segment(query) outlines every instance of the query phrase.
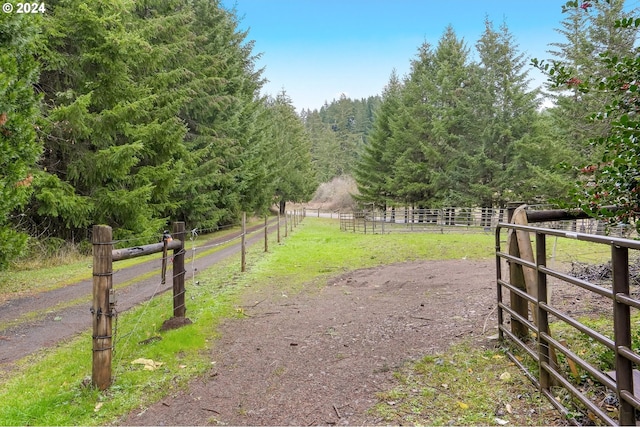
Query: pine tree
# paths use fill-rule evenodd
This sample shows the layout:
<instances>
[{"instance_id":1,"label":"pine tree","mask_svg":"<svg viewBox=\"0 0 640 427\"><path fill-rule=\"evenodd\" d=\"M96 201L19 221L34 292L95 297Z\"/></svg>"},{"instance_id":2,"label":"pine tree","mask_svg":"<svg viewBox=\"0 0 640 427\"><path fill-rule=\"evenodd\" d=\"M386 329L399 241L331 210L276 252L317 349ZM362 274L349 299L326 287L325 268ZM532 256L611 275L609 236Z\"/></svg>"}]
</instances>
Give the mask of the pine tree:
<instances>
[{"instance_id":1,"label":"pine tree","mask_svg":"<svg viewBox=\"0 0 640 427\"><path fill-rule=\"evenodd\" d=\"M563 139L579 154L574 160L574 165L597 162L603 154L601 148L589 142L592 138L596 139L604 136L611 124L606 120L592 121L588 118L595 112L601 112L612 99L610 95L601 91L586 91L582 83L593 82L598 85L609 73L600 58L601 54L608 52L614 57L621 57L631 53L638 30L623 29L616 25L616 21L629 18L631 13L624 10L624 0L613 0L604 2L570 2L563 8L566 16L557 32L564 37L565 41L551 44L555 48L549 52L553 57L554 69L564 69L567 74L563 81L548 85L555 95L556 108L551 110L559 128L564 130Z\"/></svg>"},{"instance_id":2,"label":"pine tree","mask_svg":"<svg viewBox=\"0 0 640 427\"><path fill-rule=\"evenodd\" d=\"M552 86L559 89L573 90L578 94L572 107L587 114L588 109L594 121L590 122L577 121L587 129L584 142L596 148L595 153L601 152L601 156L590 156L595 162L580 169L585 174L576 182L574 202L586 211L597 217L610 219L613 223L626 222L635 217L640 209L638 194L640 165L638 161L640 154L637 142L640 125L636 117L640 108L637 95L638 90L639 50L632 45L636 38L640 20L634 17L636 10L630 14L624 13L624 1L588 2L568 1L564 10L574 15L580 15L589 25L587 33L588 40L600 54L590 59L594 62L589 73L581 74L582 69L566 61L563 56L549 64L537 64L544 70L549 72L549 80ZM567 104L559 103L557 110L559 116L568 109ZM616 212L607 208L616 205Z\"/></svg>"},{"instance_id":3,"label":"pine tree","mask_svg":"<svg viewBox=\"0 0 640 427\"><path fill-rule=\"evenodd\" d=\"M388 181L393 173L392 167L394 163L387 148L393 135L390 122L400 107L402 84L395 70L391 74L389 81L382 94L382 99L373 123L373 128L363 151L354 169L354 174L360 194L355 198L362 203L372 203L380 207L384 208L393 201L391 192L388 186Z\"/></svg>"},{"instance_id":4,"label":"pine tree","mask_svg":"<svg viewBox=\"0 0 640 427\"><path fill-rule=\"evenodd\" d=\"M9 262L24 251L27 238L25 234L18 232L14 226L18 221L12 221L11 216L21 211L32 190L34 167L42 148L36 137L35 127L38 114L39 100L32 87L37 82L39 70L35 58L39 21L37 17L2 12L0 16L0 200L0 270L6 268Z\"/></svg>"},{"instance_id":5,"label":"pine tree","mask_svg":"<svg viewBox=\"0 0 640 427\"><path fill-rule=\"evenodd\" d=\"M518 52L518 48L507 26L503 23L499 30L495 30L491 21L485 19L485 30L476 45L479 56L478 71L473 100L474 133L477 144L473 149L472 172L474 177L470 188L474 203L484 207L505 206L506 202L524 195L519 193L523 183L514 179L511 163L518 154L517 146L523 139L532 137L537 116L537 91L528 90L528 72L525 67L527 61L523 53Z\"/></svg>"},{"instance_id":6,"label":"pine tree","mask_svg":"<svg viewBox=\"0 0 640 427\"><path fill-rule=\"evenodd\" d=\"M434 52L427 42L419 48L418 57L412 61L411 71L404 84L401 110L391 122L392 135L389 154L395 161L389 187L391 193L398 202L425 207L434 207L459 203L464 200L466 174L460 174L460 166L464 164L467 146L469 107L469 74L468 51L463 40L458 39L450 25L442 35Z\"/></svg>"},{"instance_id":7,"label":"pine tree","mask_svg":"<svg viewBox=\"0 0 640 427\"><path fill-rule=\"evenodd\" d=\"M421 205L426 206L432 202L437 191L436 176L443 161L437 148L432 145L433 135L431 124L436 114L434 104L436 86L432 79L436 71L435 58L431 45L425 42L418 49L417 55L411 62L411 71L403 83L401 106L390 121L391 137L386 148L387 158L393 162L387 187L392 198L400 205Z\"/></svg>"},{"instance_id":8,"label":"pine tree","mask_svg":"<svg viewBox=\"0 0 640 427\"><path fill-rule=\"evenodd\" d=\"M296 113L290 99L284 90L269 105L272 125L269 137L273 142L275 150L276 166L276 178L274 183L275 195L281 215L285 212L286 202L306 202L310 199L317 186L311 163L311 143L308 137L301 119Z\"/></svg>"},{"instance_id":9,"label":"pine tree","mask_svg":"<svg viewBox=\"0 0 640 427\"><path fill-rule=\"evenodd\" d=\"M329 182L333 177L338 176L343 167L341 165L342 162L340 149L336 134L332 129L331 124L323 122L321 115L317 110L303 112L303 119L305 124L305 128L312 144L311 148L312 162L316 177L321 182Z\"/></svg>"},{"instance_id":10,"label":"pine tree","mask_svg":"<svg viewBox=\"0 0 640 427\"><path fill-rule=\"evenodd\" d=\"M195 21L192 28L195 35L195 42L186 64L194 76L188 87L191 95L180 116L187 126L186 145L189 153L185 161L185 174L181 187L177 191L176 198L183 201L176 215L192 226L210 228L220 224L235 223L243 210L262 210L271 203L267 182L269 163L261 157L270 153L270 143L265 135L265 113L262 100L257 95L263 83L260 70L255 69L256 56L252 52L253 43L247 40L247 32L237 30L238 22L232 12L226 10L216 1L194 1Z\"/></svg>"},{"instance_id":11,"label":"pine tree","mask_svg":"<svg viewBox=\"0 0 640 427\"><path fill-rule=\"evenodd\" d=\"M181 61L178 54L185 49L180 40L185 38L184 32L166 29L169 24L183 28L190 18L189 11L158 10L156 5L146 2L142 19L131 7L130 3L117 0L89 3L80 3L63 0L49 4L51 11L45 18L46 45L41 58L44 68L40 82L45 94L47 120L45 154L42 163L49 184L36 193L32 207L38 215L55 221L58 229L83 228L92 223L106 223L116 227L115 234L119 238L133 233L151 235L162 228L165 221L161 216L170 209L169 193L176 184L185 128L176 116L186 96L180 84L188 77L183 69L177 67Z\"/></svg>"}]
</instances>

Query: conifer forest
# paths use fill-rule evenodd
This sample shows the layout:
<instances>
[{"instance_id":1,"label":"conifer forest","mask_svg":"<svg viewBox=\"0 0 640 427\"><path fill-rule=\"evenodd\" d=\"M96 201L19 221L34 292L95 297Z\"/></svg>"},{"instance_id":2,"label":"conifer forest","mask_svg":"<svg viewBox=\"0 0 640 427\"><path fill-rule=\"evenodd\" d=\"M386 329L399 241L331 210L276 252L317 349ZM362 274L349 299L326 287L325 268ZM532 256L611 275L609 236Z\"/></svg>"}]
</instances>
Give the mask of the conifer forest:
<instances>
[{"instance_id":1,"label":"conifer forest","mask_svg":"<svg viewBox=\"0 0 640 427\"><path fill-rule=\"evenodd\" d=\"M188 228L211 229L236 222L243 211L265 215L271 208L309 201L319 184L344 175L355 177L358 187L357 202L382 206L434 208L449 206L504 207L510 200L576 207L620 221L631 221L638 210L637 182L640 177L638 134L638 75L640 67L636 41L640 21L622 0L565 2L564 20L556 26L563 41L550 45L548 58L530 58L522 51L506 24L486 20L479 40L462 40L452 26L442 29L441 37L416 47L407 75L399 75L389 63L390 77L383 91L364 99L334 98L316 109L297 111L285 89L274 96L262 94L264 78L250 33L240 30L238 15L215 0L47 0L45 14L0 13L0 269L28 254L32 241L84 242L93 224L111 225L116 239L145 236L152 240L172 221L185 221ZM530 73L534 67L548 74L545 86L532 89ZM611 204L622 208L614 213L602 208Z\"/></svg>"}]
</instances>

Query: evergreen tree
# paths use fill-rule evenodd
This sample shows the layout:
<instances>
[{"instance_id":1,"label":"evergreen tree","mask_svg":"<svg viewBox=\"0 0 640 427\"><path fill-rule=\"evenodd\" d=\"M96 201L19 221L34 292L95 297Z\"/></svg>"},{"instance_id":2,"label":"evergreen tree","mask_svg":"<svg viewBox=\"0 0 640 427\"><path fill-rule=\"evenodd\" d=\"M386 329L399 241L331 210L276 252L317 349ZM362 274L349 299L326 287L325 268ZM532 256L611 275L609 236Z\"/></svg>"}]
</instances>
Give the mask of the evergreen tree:
<instances>
[{"instance_id":1,"label":"evergreen tree","mask_svg":"<svg viewBox=\"0 0 640 427\"><path fill-rule=\"evenodd\" d=\"M600 52L599 57L594 58L593 72L581 75L581 69L561 59L548 64L537 64L549 73L551 86L561 89L577 90L581 107L589 105L594 119L593 131L585 135L590 143L603 154L597 163L585 166L582 171L585 175L578 180L575 192L575 201L580 207L598 217L610 218L612 222L627 222L640 211L640 201L637 195L640 172L638 141L640 124L636 118L640 106L637 95L638 89L639 49L631 43L636 38L640 20L622 12L623 2L588 2L568 1L563 8L573 14L581 14L589 23L589 39ZM616 212L608 209L610 205L617 206ZM558 109L561 114L564 105L560 104Z\"/></svg>"},{"instance_id":2,"label":"evergreen tree","mask_svg":"<svg viewBox=\"0 0 640 427\"><path fill-rule=\"evenodd\" d=\"M466 160L470 112L468 99L470 65L468 61L468 50L463 41L458 38L450 25L442 35L434 52L427 42L420 47L417 58L413 60L410 74L404 85L401 110L390 126L393 134L389 158L394 158L393 173L389 189L398 202L425 207L434 207L461 203L465 198L467 174L461 172Z\"/></svg>"},{"instance_id":3,"label":"evergreen tree","mask_svg":"<svg viewBox=\"0 0 640 427\"><path fill-rule=\"evenodd\" d=\"M12 259L21 254L25 247L27 236L14 228L11 216L20 212L32 190L34 167L42 148L36 137L35 125L38 114L39 101L33 90L33 85L37 82L39 70L35 58L39 19L38 17L3 12L0 16L0 200L0 270L5 268Z\"/></svg>"},{"instance_id":4,"label":"evergreen tree","mask_svg":"<svg viewBox=\"0 0 640 427\"><path fill-rule=\"evenodd\" d=\"M436 67L434 76L436 91L432 99L435 114L432 121L433 137L432 143L437 149L443 162L437 166L437 190L435 204L447 206L464 206L469 204L469 183L471 176L469 169L470 155L474 141L470 137L472 111L469 98L476 89L472 84L473 68L469 61L469 50L464 41L456 36L454 28L448 25L436 48L434 60Z\"/></svg>"},{"instance_id":5,"label":"evergreen tree","mask_svg":"<svg viewBox=\"0 0 640 427\"><path fill-rule=\"evenodd\" d=\"M262 100L257 96L262 85L261 70L255 70L255 57L252 52L252 42L246 40L247 33L238 30L238 23L233 13L222 8L217 1L194 1L195 20L191 29L195 36L193 48L185 65L194 75L188 86L191 95L180 115L188 130L185 143L189 153L185 160L185 173L175 197L183 201L176 215L192 226L210 228L217 225L236 222L242 210L264 209L271 202L266 183L269 165L262 157L270 152L264 129L265 114Z\"/></svg>"},{"instance_id":6,"label":"evergreen tree","mask_svg":"<svg viewBox=\"0 0 640 427\"><path fill-rule=\"evenodd\" d=\"M522 183L514 180L512 163L518 154L518 147L526 149L523 139L535 138L536 111L538 104L536 100L537 92L528 90L529 81L525 55L519 52L512 36L505 23L496 32L491 21L485 19L485 30L476 45L479 56L478 71L473 100L474 133L477 144L473 151L473 167L470 172L474 177L470 190L473 197L473 203L485 207L499 206L504 207L507 201L524 197Z\"/></svg>"},{"instance_id":7,"label":"evergreen tree","mask_svg":"<svg viewBox=\"0 0 640 427\"><path fill-rule=\"evenodd\" d=\"M305 124L305 128L312 144L311 148L312 162L316 177L321 182L328 182L334 177L339 175L341 169L343 169L340 149L336 134L332 129L330 124L323 122L322 118L317 110L303 112L303 119Z\"/></svg>"},{"instance_id":8,"label":"evergreen tree","mask_svg":"<svg viewBox=\"0 0 640 427\"><path fill-rule=\"evenodd\" d=\"M160 217L172 209L168 195L175 186L183 148L184 125L175 117L187 96L180 84L189 77L184 70L176 67L181 63L180 52L184 52L185 31L168 30L169 25L183 29L192 16L188 11L175 9L164 3L156 5L146 1L134 15L128 2L114 0L90 3L76 3L62 0L49 4L51 11L45 19L46 48L41 59L45 68L40 81L45 94L47 121L43 170L52 175L43 181L52 185L41 188L35 196L33 207L37 214L57 221L57 228L85 227L91 223L106 223L116 227L115 234L119 238L133 233L152 235L162 228L165 220Z\"/></svg>"},{"instance_id":9,"label":"evergreen tree","mask_svg":"<svg viewBox=\"0 0 640 427\"><path fill-rule=\"evenodd\" d=\"M351 174L354 166L367 142L367 137L373 124L373 112L379 102L379 97L371 97L367 99L355 100L348 98L343 94L339 100L333 100L331 104L326 103L319 111L305 112L304 120L313 142L313 156L318 178L323 182L328 182L331 178L346 174ZM332 136L327 133L328 128L333 134ZM318 122L318 116L320 122L325 125L321 126Z\"/></svg>"},{"instance_id":10,"label":"evergreen tree","mask_svg":"<svg viewBox=\"0 0 640 427\"><path fill-rule=\"evenodd\" d=\"M383 208L393 201L388 181L393 173L392 166L394 162L387 147L392 137L391 120L397 114L400 107L402 88L402 84L395 70L391 74L389 81L382 94L382 99L373 123L373 128L362 153L354 169L354 174L360 194L355 198L362 203L372 203Z\"/></svg>"},{"instance_id":11,"label":"evergreen tree","mask_svg":"<svg viewBox=\"0 0 640 427\"><path fill-rule=\"evenodd\" d=\"M311 143L308 137L301 119L296 113L289 97L283 91L269 105L272 124L269 137L274 143L277 175L274 183L275 197L282 215L285 211L287 202L306 202L310 199L317 186L311 163Z\"/></svg>"},{"instance_id":12,"label":"evergreen tree","mask_svg":"<svg viewBox=\"0 0 640 427\"><path fill-rule=\"evenodd\" d=\"M630 13L624 11L624 0L612 0L597 2L569 2L563 7L566 17L557 31L564 37L565 41L551 44L554 49L549 52L553 57L555 68L561 67L570 71L566 80L548 86L555 95L556 107L552 111L557 127L565 131L561 136L579 155L573 161L575 166L589 162L596 162L603 154L601 149L596 145L589 143L590 139L604 137L610 125L607 120L592 121L587 118L596 111L603 111L605 106L612 101L611 95L600 91L585 91L583 83L590 82L601 82L609 73L600 58L601 53L609 52L613 58L624 56L632 51L637 32L623 29L616 25L616 21L629 18Z\"/></svg>"},{"instance_id":13,"label":"evergreen tree","mask_svg":"<svg viewBox=\"0 0 640 427\"><path fill-rule=\"evenodd\" d=\"M386 147L387 159L393 162L391 168L393 172L389 178L387 187L392 198L400 205L418 205L426 206L434 202L437 189L437 176L444 161L439 150L433 144L433 133L431 124L436 114L434 100L437 87L433 79L437 69L435 58L431 45L425 42L418 49L417 56L411 62L411 70L403 85L401 107L390 121L391 137Z\"/></svg>"}]
</instances>

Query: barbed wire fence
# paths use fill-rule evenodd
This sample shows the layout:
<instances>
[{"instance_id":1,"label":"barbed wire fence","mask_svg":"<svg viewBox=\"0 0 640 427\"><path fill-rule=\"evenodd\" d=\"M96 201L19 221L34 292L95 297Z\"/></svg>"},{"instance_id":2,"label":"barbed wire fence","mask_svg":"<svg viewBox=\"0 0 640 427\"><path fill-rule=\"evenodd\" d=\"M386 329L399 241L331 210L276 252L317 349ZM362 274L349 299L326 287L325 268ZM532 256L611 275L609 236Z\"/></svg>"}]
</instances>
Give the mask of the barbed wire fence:
<instances>
[{"instance_id":1,"label":"barbed wire fence","mask_svg":"<svg viewBox=\"0 0 640 427\"><path fill-rule=\"evenodd\" d=\"M91 309L94 329L93 338L93 355L92 384L101 389L108 388L120 369L124 369L122 358L125 352L116 352L116 348L120 348L130 345L131 338L137 335L139 326L156 296L173 288L173 316L170 320L178 318L186 320L185 290L184 281L187 272L184 266L185 256L188 252L185 244L187 233L190 242L191 262L191 283L194 287L199 284L196 280L196 259L238 240L242 241L240 250L243 258L241 271L245 271L244 260L246 253L245 239L249 236L264 231L265 253L268 249L269 227L276 223L278 244L280 242L281 215L270 224L266 216L264 224L247 229L245 220L241 224L242 228L239 233L211 239L201 246L197 244L200 236L212 231L220 231L222 227L203 230L195 228L188 232L184 231L184 223L174 223L174 230L181 239L175 239L166 232L162 234L161 243L138 246L121 249L113 249L115 245L129 242L144 241L146 237L138 239L134 237L125 239L112 240L110 227L102 226L94 226L92 240L94 247L94 286L93 305ZM152 254L162 252L160 259L160 277L147 300L137 312L127 333L118 337L118 317L117 302L113 285L114 272L112 262ZM297 210L284 214L285 231L290 226L290 231L301 222L305 211ZM166 284L166 271L171 268L173 283L171 287ZM157 269L157 258L150 266L152 272ZM112 359L116 363L115 375L112 369ZM153 336L144 341L150 342L158 337ZM168 253L168 249L173 249L173 255ZM238 225L231 225L223 228L231 228Z\"/></svg>"}]
</instances>

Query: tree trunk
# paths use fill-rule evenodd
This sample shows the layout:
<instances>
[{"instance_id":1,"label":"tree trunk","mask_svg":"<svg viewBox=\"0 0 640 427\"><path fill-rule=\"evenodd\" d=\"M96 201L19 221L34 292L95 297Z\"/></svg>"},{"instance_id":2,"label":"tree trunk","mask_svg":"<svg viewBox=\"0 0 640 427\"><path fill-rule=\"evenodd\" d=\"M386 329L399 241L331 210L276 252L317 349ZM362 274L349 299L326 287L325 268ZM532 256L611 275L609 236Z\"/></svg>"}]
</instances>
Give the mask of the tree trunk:
<instances>
[{"instance_id":1,"label":"tree trunk","mask_svg":"<svg viewBox=\"0 0 640 427\"><path fill-rule=\"evenodd\" d=\"M281 215L284 215L285 213L286 205L286 201L284 200L280 200L279 203L279 211Z\"/></svg>"}]
</instances>

